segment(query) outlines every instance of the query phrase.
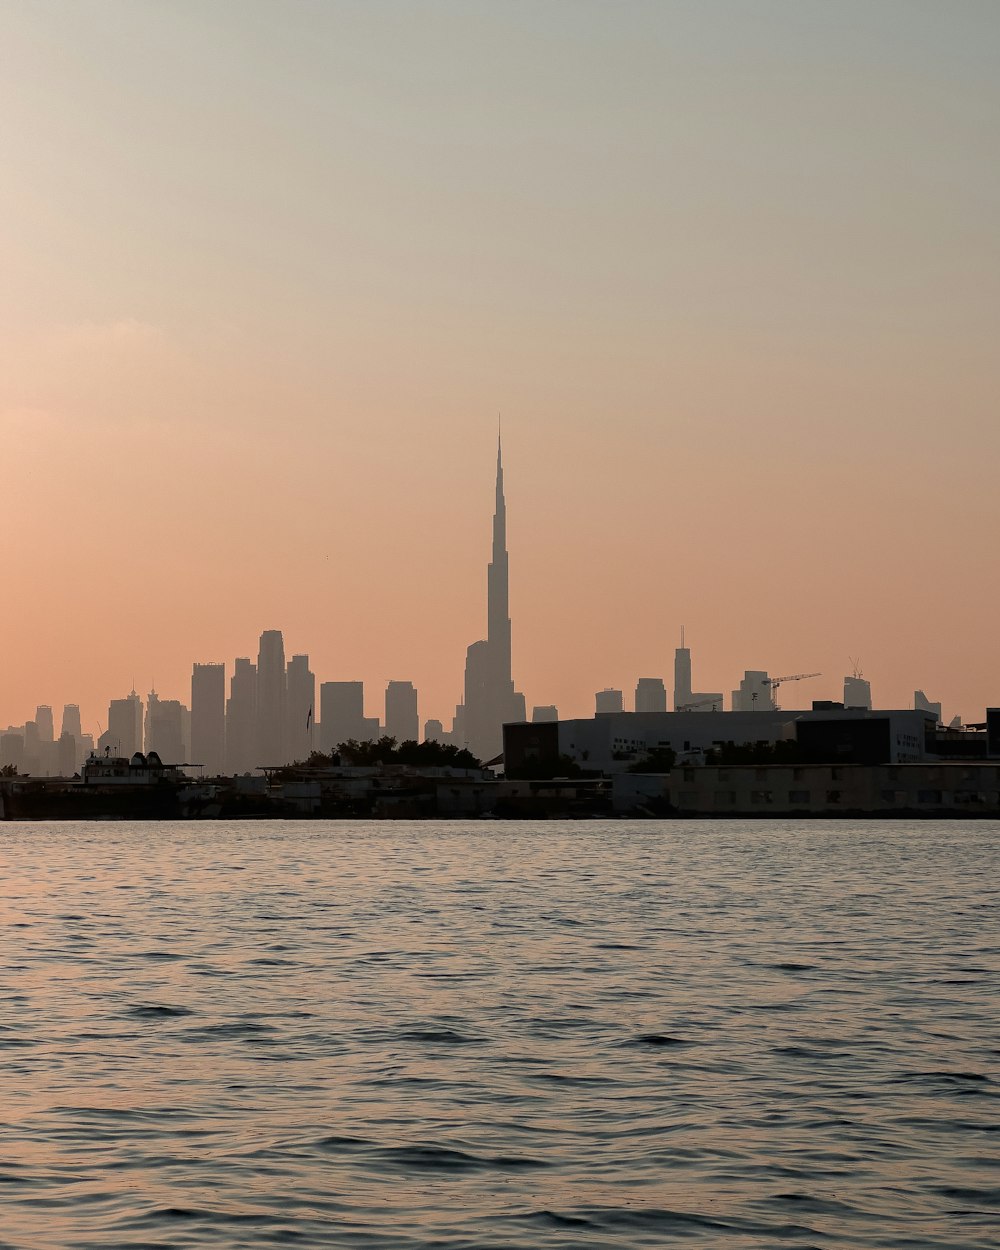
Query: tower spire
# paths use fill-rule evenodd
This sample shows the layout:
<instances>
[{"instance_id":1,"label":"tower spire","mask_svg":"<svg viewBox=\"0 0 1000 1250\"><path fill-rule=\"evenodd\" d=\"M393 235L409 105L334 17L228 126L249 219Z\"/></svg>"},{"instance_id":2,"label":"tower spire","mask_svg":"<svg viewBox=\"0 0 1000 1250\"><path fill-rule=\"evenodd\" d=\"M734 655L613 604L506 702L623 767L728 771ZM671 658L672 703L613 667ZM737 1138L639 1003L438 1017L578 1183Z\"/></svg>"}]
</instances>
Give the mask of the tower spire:
<instances>
[{"instance_id":1,"label":"tower spire","mask_svg":"<svg viewBox=\"0 0 1000 1250\"><path fill-rule=\"evenodd\" d=\"M485 639L473 644L467 652L463 729L465 740L482 760L492 759L502 748L502 725L524 719L524 699L514 688L511 672L511 624L509 610L509 590L506 518L502 457L502 427L498 412L495 512L493 518L492 557L487 570L487 631Z\"/></svg>"}]
</instances>

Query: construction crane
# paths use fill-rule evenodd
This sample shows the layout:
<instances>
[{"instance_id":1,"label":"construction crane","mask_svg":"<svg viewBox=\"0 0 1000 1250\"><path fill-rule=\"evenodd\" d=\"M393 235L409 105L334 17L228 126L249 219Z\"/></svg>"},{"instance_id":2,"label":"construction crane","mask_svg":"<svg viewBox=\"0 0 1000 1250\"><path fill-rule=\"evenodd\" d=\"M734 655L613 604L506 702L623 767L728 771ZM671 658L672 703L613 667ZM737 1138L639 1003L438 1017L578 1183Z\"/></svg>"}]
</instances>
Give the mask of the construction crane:
<instances>
[{"instance_id":1,"label":"construction crane","mask_svg":"<svg viewBox=\"0 0 1000 1250\"><path fill-rule=\"evenodd\" d=\"M817 672L815 673L805 673L764 679L764 684L770 686L771 690L772 700L775 710L778 710L777 693L779 686L787 682L813 678L823 675Z\"/></svg>"},{"instance_id":2,"label":"construction crane","mask_svg":"<svg viewBox=\"0 0 1000 1250\"><path fill-rule=\"evenodd\" d=\"M685 712L708 706L711 706L712 710L719 710L718 705L722 702L718 696L711 698L681 705L674 709L678 712Z\"/></svg>"}]
</instances>

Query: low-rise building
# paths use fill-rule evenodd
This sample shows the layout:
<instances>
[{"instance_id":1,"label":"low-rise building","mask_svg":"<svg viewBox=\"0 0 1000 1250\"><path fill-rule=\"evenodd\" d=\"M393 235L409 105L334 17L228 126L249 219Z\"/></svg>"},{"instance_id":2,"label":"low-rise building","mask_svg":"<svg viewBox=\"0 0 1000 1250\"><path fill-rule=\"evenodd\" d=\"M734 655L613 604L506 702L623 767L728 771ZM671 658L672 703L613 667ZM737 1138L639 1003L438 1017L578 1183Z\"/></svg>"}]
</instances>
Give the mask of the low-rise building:
<instances>
[{"instance_id":1,"label":"low-rise building","mask_svg":"<svg viewBox=\"0 0 1000 1250\"><path fill-rule=\"evenodd\" d=\"M505 768L508 773L547 761L569 760L585 771L611 775L625 771L664 751L672 751L679 762L703 763L708 753L732 747L768 748L780 743L798 743L803 762L880 763L916 762L935 757L934 718L913 709L874 711L852 710L828 705L809 711L766 709L742 712L712 712L610 713L548 724L517 724L504 726Z\"/></svg>"},{"instance_id":2,"label":"low-rise building","mask_svg":"<svg viewBox=\"0 0 1000 1250\"><path fill-rule=\"evenodd\" d=\"M653 793L659 795L677 817L927 816L941 817L1000 816L1000 764L995 761L953 763L928 761L914 764L778 765L697 766L675 768L669 776L646 782L648 793L637 793L634 777L614 779L614 807L621 814L640 811Z\"/></svg>"}]
</instances>

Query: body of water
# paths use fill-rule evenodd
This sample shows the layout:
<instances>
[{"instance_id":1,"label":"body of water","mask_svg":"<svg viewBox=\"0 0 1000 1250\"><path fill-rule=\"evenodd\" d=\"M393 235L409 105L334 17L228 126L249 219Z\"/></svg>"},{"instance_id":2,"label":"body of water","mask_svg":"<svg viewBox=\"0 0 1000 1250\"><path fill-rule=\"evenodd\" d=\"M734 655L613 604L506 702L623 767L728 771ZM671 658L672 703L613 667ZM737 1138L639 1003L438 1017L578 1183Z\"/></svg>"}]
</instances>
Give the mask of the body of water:
<instances>
[{"instance_id":1,"label":"body of water","mask_svg":"<svg viewBox=\"0 0 1000 1250\"><path fill-rule=\"evenodd\" d=\"M981 1249L1000 1245L997 950L1000 829L995 823L481 822L0 825L0 1247L342 1247L540 1250L654 1246Z\"/></svg>"}]
</instances>

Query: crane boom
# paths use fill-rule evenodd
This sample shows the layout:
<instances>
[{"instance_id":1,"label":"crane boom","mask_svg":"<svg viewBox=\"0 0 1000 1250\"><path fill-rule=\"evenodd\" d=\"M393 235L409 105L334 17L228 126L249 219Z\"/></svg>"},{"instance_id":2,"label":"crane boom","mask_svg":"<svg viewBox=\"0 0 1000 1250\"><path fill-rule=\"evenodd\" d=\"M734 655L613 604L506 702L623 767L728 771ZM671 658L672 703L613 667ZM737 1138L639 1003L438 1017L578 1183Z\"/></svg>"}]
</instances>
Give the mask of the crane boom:
<instances>
[{"instance_id":1,"label":"crane boom","mask_svg":"<svg viewBox=\"0 0 1000 1250\"><path fill-rule=\"evenodd\" d=\"M772 678L765 678L763 684L770 686L772 699L775 710L779 710L777 700L777 692L780 685L786 682L802 680L817 677L823 675L817 672L815 673L803 673Z\"/></svg>"}]
</instances>

